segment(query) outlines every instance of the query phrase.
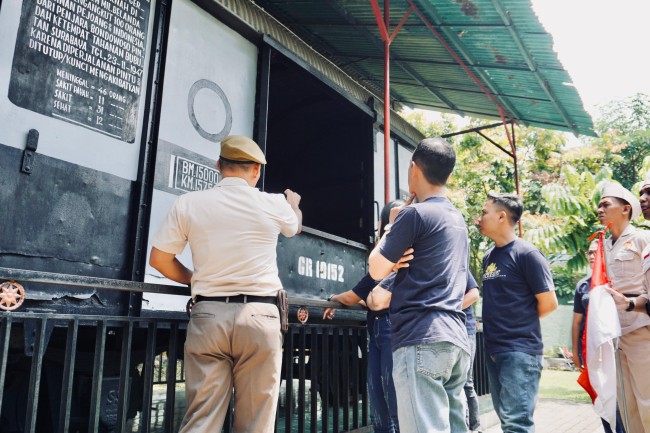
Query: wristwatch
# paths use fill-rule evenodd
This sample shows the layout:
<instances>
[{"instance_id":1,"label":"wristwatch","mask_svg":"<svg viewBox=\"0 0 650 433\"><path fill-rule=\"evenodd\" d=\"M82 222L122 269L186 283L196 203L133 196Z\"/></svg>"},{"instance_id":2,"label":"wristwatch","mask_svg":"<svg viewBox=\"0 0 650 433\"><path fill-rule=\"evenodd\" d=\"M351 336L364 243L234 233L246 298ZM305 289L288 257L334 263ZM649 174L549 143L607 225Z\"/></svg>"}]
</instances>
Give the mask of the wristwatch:
<instances>
[{"instance_id":1,"label":"wristwatch","mask_svg":"<svg viewBox=\"0 0 650 433\"><path fill-rule=\"evenodd\" d=\"M627 312L631 312L633 311L635 307L635 303L634 299L630 299L628 300L629 304L625 311Z\"/></svg>"}]
</instances>

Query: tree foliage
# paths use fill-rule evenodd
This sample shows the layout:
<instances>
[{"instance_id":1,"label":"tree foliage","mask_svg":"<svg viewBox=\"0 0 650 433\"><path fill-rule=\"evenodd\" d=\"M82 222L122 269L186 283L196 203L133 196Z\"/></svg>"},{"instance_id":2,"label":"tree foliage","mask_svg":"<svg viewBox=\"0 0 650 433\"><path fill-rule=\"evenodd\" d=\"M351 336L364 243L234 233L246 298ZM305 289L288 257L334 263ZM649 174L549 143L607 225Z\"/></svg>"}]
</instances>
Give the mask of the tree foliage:
<instances>
[{"instance_id":1,"label":"tree foliage","mask_svg":"<svg viewBox=\"0 0 650 433\"><path fill-rule=\"evenodd\" d=\"M641 180L641 170L643 166L644 159L650 155L650 96L643 94L637 94L629 98L612 102L601 108L601 115L595 126L599 136L592 145L602 148L605 154L605 159L609 164L613 172L613 178L630 190L635 183Z\"/></svg>"},{"instance_id":2,"label":"tree foliage","mask_svg":"<svg viewBox=\"0 0 650 433\"><path fill-rule=\"evenodd\" d=\"M540 248L550 260L559 295L572 294L578 279L587 271L586 252L590 235L600 228L596 213L599 185L605 180L615 180L634 192L638 192L638 183L650 169L650 99L647 95L639 94L631 98L612 102L605 107L596 122L597 139L581 138L581 145L568 147L564 134L555 131L519 126L515 127L520 184L520 195L524 202L524 237ZM476 132L448 139L457 152L457 164L449 184L450 198L465 216L469 228L471 245L471 269L479 281L482 274L481 266L482 256L492 242L479 234L474 221L480 214L487 194L491 189L501 192L515 192L513 160L506 154ZM426 136L440 135L460 129L454 116L443 115L439 120L432 121L419 111L402 114ZM506 150L511 149L504 127L499 127L481 132ZM480 126L488 122L473 119L465 128Z\"/></svg>"}]
</instances>

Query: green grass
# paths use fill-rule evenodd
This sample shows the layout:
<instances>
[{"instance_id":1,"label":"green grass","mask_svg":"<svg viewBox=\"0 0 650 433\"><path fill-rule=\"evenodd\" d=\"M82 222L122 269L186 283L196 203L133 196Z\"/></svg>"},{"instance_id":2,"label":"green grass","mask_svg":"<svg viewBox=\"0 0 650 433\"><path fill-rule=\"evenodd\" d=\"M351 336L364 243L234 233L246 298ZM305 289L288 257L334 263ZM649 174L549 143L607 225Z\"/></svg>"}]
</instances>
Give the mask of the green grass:
<instances>
[{"instance_id":1,"label":"green grass","mask_svg":"<svg viewBox=\"0 0 650 433\"><path fill-rule=\"evenodd\" d=\"M580 385L576 381L579 375L578 371L566 371L543 369L540 385L539 396L541 398L568 400L576 402L583 402L590 403L591 401L588 395Z\"/></svg>"}]
</instances>

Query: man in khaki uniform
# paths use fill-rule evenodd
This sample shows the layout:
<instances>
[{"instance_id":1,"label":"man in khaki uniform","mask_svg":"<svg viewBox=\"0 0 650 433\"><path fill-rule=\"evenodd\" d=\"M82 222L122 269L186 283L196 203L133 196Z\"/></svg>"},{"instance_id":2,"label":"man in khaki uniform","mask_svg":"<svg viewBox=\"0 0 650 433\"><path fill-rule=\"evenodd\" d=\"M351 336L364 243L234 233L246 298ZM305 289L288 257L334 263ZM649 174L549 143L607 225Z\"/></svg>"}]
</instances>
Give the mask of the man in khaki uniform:
<instances>
[{"instance_id":1,"label":"man in khaki uniform","mask_svg":"<svg viewBox=\"0 0 650 433\"><path fill-rule=\"evenodd\" d=\"M220 432L234 387L234 432L273 432L280 381L282 340L276 296L281 287L276 260L276 247L279 233L290 237L300 232L302 215L299 209L300 196L290 190L285 191L286 196L261 192L255 188L261 172L261 165L266 163L264 154L254 141L242 136L228 136L221 143L221 151L217 167L223 179L212 189L188 193L178 198L154 238L149 263L169 279L190 285L194 302L185 345L186 395L187 411L181 426L181 433ZM194 270L190 271L176 259L188 242L190 246Z\"/></svg>"},{"instance_id":2,"label":"man in khaki uniform","mask_svg":"<svg viewBox=\"0 0 650 433\"><path fill-rule=\"evenodd\" d=\"M631 225L630 221L638 217L642 211L638 201L634 195L618 184L610 183L604 187L598 207L598 217L602 225L610 224L611 235L604 243L607 272L614 289L631 299L647 293L644 287L642 271L642 252L650 243L650 232L638 229ZM622 389L618 389L618 400L623 420L627 420L626 431L637 433L650 433L650 357L650 316L644 313L632 311L635 303L631 302L625 311L619 311L619 317L622 333L620 340L621 371L624 393Z\"/></svg>"},{"instance_id":3,"label":"man in khaki uniform","mask_svg":"<svg viewBox=\"0 0 650 433\"><path fill-rule=\"evenodd\" d=\"M649 299L650 287L650 244L642 251L643 261L643 270L646 294L642 296L640 296L636 303L636 307L644 309L650 317L650 303ZM639 199L643 215L646 220L650 221L650 170L640 188Z\"/></svg>"},{"instance_id":4,"label":"man in khaki uniform","mask_svg":"<svg viewBox=\"0 0 650 433\"><path fill-rule=\"evenodd\" d=\"M642 251L643 263L642 271L644 279L645 294L633 299L634 305L633 311L638 312L646 312L650 317L650 302L649 298L650 286L650 244ZM646 178L642 183L640 188L639 199L643 215L646 220L650 221L650 170ZM629 299L623 297L619 297L614 293L614 297L618 307L621 309L631 308L631 304Z\"/></svg>"}]
</instances>

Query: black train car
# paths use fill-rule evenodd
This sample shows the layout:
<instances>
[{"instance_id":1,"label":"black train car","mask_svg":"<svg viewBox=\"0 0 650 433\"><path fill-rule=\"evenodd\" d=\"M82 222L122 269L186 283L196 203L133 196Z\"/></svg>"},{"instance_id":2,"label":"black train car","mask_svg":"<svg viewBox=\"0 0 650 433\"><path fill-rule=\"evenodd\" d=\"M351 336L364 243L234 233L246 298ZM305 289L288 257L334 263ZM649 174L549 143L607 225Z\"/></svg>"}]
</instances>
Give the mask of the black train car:
<instances>
[{"instance_id":1,"label":"black train car","mask_svg":"<svg viewBox=\"0 0 650 433\"><path fill-rule=\"evenodd\" d=\"M0 206L4 215L0 228L0 280L23 275L20 307L13 298L2 305L0 391L1 431L54 431L66 422L71 431L83 431L89 423L104 431L121 430L117 423L133 417L147 388L144 363L157 353L172 350L182 357L182 343L170 350L170 340L182 340L187 296L145 290L153 286L132 284L143 290L111 290L111 284L92 284L93 278L107 279L124 288L125 282L170 283L147 265L148 241L176 197L186 192L212 187L220 179L215 167L220 140L230 133L251 136L264 148L269 163L258 186L272 193L290 187L302 195L305 230L299 237L279 240L278 257L281 281L297 304L312 305L312 323L319 323L317 301L352 287L366 272L366 255L374 237L378 209L383 203L383 154L381 124L373 96L257 7L246 1L218 2L183 0L5 0L0 5ZM404 124L394 129L393 150L405 163L420 134ZM394 196L406 189L405 167L397 165L393 180ZM337 324L364 324L363 312L350 312ZM83 287L70 287L74 276L82 276ZM340 350L356 358L356 346ZM19 286L4 284L5 295ZM188 249L180 259L191 264ZM346 342L329 338L332 347ZM68 407L61 406L61 395L66 395ZM98 359L103 370L97 382Z\"/></svg>"}]
</instances>

